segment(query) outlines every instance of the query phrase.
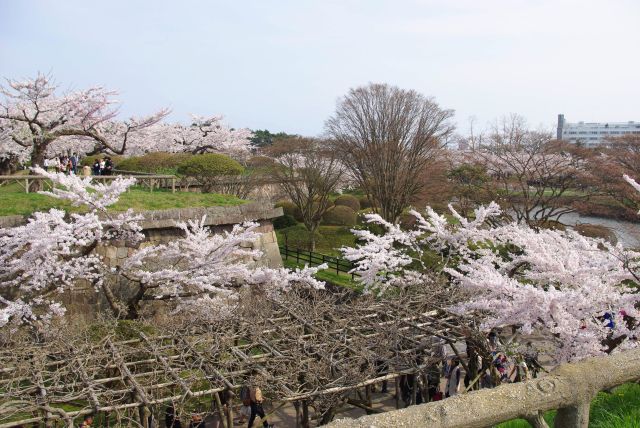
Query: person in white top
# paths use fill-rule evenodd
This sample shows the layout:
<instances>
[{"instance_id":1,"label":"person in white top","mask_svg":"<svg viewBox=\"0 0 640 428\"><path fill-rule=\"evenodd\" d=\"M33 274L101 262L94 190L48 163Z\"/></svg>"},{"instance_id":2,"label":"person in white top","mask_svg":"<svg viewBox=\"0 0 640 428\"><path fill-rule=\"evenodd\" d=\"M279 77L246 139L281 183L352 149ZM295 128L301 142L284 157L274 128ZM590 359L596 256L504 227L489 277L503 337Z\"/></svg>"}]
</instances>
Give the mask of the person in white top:
<instances>
[{"instance_id":1,"label":"person in white top","mask_svg":"<svg viewBox=\"0 0 640 428\"><path fill-rule=\"evenodd\" d=\"M446 385L445 396L450 397L458 394L459 390L460 382L461 378L459 360L455 359L452 362L446 377Z\"/></svg>"}]
</instances>

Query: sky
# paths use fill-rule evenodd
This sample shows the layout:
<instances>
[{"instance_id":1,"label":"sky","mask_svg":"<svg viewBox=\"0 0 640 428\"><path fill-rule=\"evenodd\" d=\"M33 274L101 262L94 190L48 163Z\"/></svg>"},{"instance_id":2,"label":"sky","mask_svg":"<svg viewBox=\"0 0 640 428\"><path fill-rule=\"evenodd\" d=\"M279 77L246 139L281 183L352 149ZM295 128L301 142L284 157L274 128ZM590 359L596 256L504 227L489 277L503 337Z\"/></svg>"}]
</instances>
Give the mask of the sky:
<instances>
[{"instance_id":1,"label":"sky","mask_svg":"<svg viewBox=\"0 0 640 428\"><path fill-rule=\"evenodd\" d=\"M439 0L238 0L234 1L58 0L0 0L0 78L27 78L41 72L51 74L63 89L79 89L99 85L118 91L122 117L149 114L165 106L172 110L170 120L187 121L190 114L206 115L223 114L230 126L314 136L322 134L325 120L334 112L337 100L351 88L374 82L384 82L432 96L441 107L456 110L455 120L462 135L468 131L469 118L475 118L475 127L482 127L504 115L517 113L525 117L531 126L553 129L558 113L564 113L568 121L640 121L640 1L636 0Z\"/></svg>"}]
</instances>

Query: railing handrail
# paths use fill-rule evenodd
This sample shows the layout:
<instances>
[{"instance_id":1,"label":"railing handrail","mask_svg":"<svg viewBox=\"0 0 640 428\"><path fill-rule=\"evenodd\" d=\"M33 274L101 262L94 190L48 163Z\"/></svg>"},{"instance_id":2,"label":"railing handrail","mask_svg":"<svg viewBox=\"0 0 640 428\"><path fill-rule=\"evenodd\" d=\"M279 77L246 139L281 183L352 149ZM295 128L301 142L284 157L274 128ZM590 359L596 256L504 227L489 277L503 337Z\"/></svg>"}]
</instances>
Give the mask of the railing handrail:
<instances>
[{"instance_id":1,"label":"railing handrail","mask_svg":"<svg viewBox=\"0 0 640 428\"><path fill-rule=\"evenodd\" d=\"M325 263L329 264L329 270L346 273L351 275L353 280L356 275L360 275L356 272L351 272L355 265L351 262L338 256L332 256L308 250L300 249L299 247L291 248L287 245L278 245L286 260L290 257L295 258L298 263L301 261L307 262L313 265L319 265Z\"/></svg>"},{"instance_id":2,"label":"railing handrail","mask_svg":"<svg viewBox=\"0 0 640 428\"><path fill-rule=\"evenodd\" d=\"M492 426L512 419L523 418L538 427L545 426L540 423L539 412L558 409L554 424L555 427L570 428L583 428L588 426L590 404L598 392L640 379L640 348L608 356L589 358L576 363L564 364L555 369L547 376L523 382L502 385L492 389L486 389L458 395L447 399L374 415L364 416L355 420L339 419L326 426L332 428L360 428L376 426L427 426L433 428L478 428Z\"/></svg>"}]
</instances>

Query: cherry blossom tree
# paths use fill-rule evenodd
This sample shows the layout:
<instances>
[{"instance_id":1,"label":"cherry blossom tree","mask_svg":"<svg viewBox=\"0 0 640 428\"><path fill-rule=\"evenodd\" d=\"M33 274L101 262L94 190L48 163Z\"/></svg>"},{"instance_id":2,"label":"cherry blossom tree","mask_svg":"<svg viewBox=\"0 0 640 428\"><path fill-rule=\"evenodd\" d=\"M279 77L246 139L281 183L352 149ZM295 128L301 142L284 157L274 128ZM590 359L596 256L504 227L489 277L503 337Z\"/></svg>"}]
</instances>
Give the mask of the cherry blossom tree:
<instances>
[{"instance_id":1,"label":"cherry blossom tree","mask_svg":"<svg viewBox=\"0 0 640 428\"><path fill-rule=\"evenodd\" d=\"M282 268L276 269L258 266L254 261L260 253L241 244L257 240L256 223L237 225L224 234L211 234L202 221L180 224L185 237L164 245L138 246L133 255L120 266L110 267L96 250L99 246L108 245L115 240L127 242L133 249L143 239L138 222L141 217L133 212L115 213L107 209L136 180L119 178L108 184L93 183L90 178L48 173L37 167L34 172L46 176L57 185L48 195L69 201L75 206L84 207L85 212L68 214L58 209L37 213L24 225L0 230L0 325L27 323L38 325L65 311L58 298L82 282L91 284L97 292L102 294L116 317L137 318L145 301L154 300L172 301L178 309L187 302L191 311L195 308L206 310L232 298L240 287L259 287L270 293L277 293L299 284L321 289L324 285L311 276L318 268L289 270ZM128 296L119 295L115 290L115 283L127 282Z\"/></svg>"},{"instance_id":2,"label":"cherry blossom tree","mask_svg":"<svg viewBox=\"0 0 640 428\"><path fill-rule=\"evenodd\" d=\"M426 216L414 211L417 222L413 230L406 231L376 215L367 216L369 222L380 225L386 232L381 236L366 230L353 231L363 244L343 250L346 258L356 263L356 269L368 291L382 291L387 287L428 279L429 267L423 263L427 253L440 255L443 267L442 271L467 297L449 309L454 312L477 315L481 322L481 328L486 330L503 326L517 326L522 333L540 332L556 345L554 352L557 361L568 361L637 346L637 306L640 301L636 288L639 253L612 245L603 240L584 237L573 231L535 230L525 224L496 222L502 211L496 203L476 209L472 220L462 217L450 206L451 213L459 224L453 225L444 217L427 208Z\"/></svg>"},{"instance_id":3,"label":"cherry blossom tree","mask_svg":"<svg viewBox=\"0 0 640 428\"><path fill-rule=\"evenodd\" d=\"M115 105L115 92L96 87L74 92L60 92L58 86L47 76L40 74L35 78L24 80L7 80L6 86L0 86L0 93L3 97L0 101L0 155L4 158L13 158L23 161L29 160L33 166L42 166L46 156L53 156L52 148L59 152L63 149L93 153L104 152L119 154L125 153L129 139L139 131L157 123L169 113L166 109L149 116L121 121L116 119L118 111Z\"/></svg>"},{"instance_id":4,"label":"cherry blossom tree","mask_svg":"<svg viewBox=\"0 0 640 428\"><path fill-rule=\"evenodd\" d=\"M203 117L193 115L190 126L177 123L171 124L161 124L148 130L154 137L143 139L142 144L136 144L136 151L145 150L175 152L184 152L199 154L212 152L225 154L237 159L246 157L250 152L253 132L248 129L234 129L225 124L222 116ZM145 147L144 142L148 140L156 141L157 147Z\"/></svg>"}]
</instances>

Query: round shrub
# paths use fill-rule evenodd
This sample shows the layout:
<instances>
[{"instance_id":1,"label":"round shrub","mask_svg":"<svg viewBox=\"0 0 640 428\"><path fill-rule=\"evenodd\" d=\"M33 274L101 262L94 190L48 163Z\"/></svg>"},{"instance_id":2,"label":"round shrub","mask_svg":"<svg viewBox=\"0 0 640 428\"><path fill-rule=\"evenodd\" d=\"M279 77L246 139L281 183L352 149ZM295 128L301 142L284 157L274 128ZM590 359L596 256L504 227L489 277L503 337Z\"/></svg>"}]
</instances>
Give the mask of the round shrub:
<instances>
[{"instance_id":1,"label":"round shrub","mask_svg":"<svg viewBox=\"0 0 640 428\"><path fill-rule=\"evenodd\" d=\"M346 206L350 208L355 212L360 211L361 207L359 200L355 196L346 194L340 196L336 198L334 202L335 206Z\"/></svg>"},{"instance_id":2,"label":"round shrub","mask_svg":"<svg viewBox=\"0 0 640 428\"><path fill-rule=\"evenodd\" d=\"M298 222L302 221L302 214L300 210L294 203L290 201L283 200L278 202L273 206L277 207L281 207L283 209L283 213L292 217Z\"/></svg>"},{"instance_id":3,"label":"round shrub","mask_svg":"<svg viewBox=\"0 0 640 428\"><path fill-rule=\"evenodd\" d=\"M402 213L399 217L398 222L403 230L412 230L415 225L417 221L417 218L413 215L409 213Z\"/></svg>"},{"instance_id":4,"label":"round shrub","mask_svg":"<svg viewBox=\"0 0 640 428\"><path fill-rule=\"evenodd\" d=\"M372 206L372 205L369 200L366 196L362 196L364 197L360 197L359 200L360 208L363 209L371 208Z\"/></svg>"},{"instance_id":5,"label":"round shrub","mask_svg":"<svg viewBox=\"0 0 640 428\"><path fill-rule=\"evenodd\" d=\"M178 165L177 172L182 175L193 178L201 184L203 192L210 192L217 183L219 177L224 176L228 176L241 175L245 169L237 162L229 157L221 154L208 153L208 154L193 155L183 161Z\"/></svg>"},{"instance_id":6,"label":"round shrub","mask_svg":"<svg viewBox=\"0 0 640 428\"><path fill-rule=\"evenodd\" d=\"M348 226L354 226L356 223L356 215L355 211L348 207L339 205L331 208L322 216L323 224L331 225Z\"/></svg>"},{"instance_id":7,"label":"round shrub","mask_svg":"<svg viewBox=\"0 0 640 428\"><path fill-rule=\"evenodd\" d=\"M297 225L297 222L293 216L286 214L283 215L273 220L273 225L275 229L282 229L293 226Z\"/></svg>"}]
</instances>

